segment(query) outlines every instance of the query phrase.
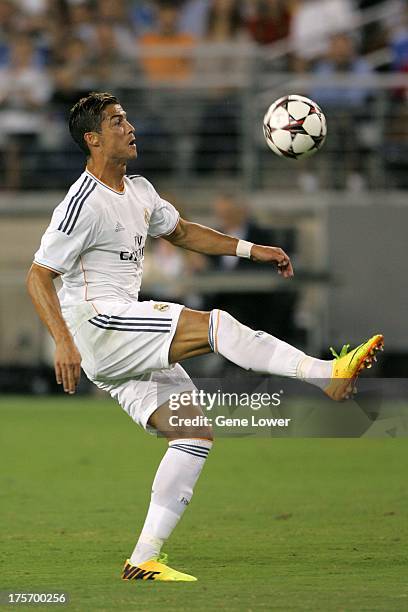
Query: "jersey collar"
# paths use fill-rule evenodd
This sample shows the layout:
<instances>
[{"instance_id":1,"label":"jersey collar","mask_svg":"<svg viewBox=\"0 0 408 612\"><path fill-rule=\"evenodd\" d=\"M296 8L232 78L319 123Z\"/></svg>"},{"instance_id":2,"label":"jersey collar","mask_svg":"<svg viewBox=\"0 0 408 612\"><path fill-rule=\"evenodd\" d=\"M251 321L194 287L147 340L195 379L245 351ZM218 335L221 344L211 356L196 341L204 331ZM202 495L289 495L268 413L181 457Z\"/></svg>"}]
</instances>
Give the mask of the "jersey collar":
<instances>
[{"instance_id":1,"label":"jersey collar","mask_svg":"<svg viewBox=\"0 0 408 612\"><path fill-rule=\"evenodd\" d=\"M124 195L126 190L126 188L125 187L123 191L117 191L113 189L103 182L96 177L86 168L85 171L86 175L87 174L96 181L102 186L115 194L120 195Z\"/></svg>"}]
</instances>

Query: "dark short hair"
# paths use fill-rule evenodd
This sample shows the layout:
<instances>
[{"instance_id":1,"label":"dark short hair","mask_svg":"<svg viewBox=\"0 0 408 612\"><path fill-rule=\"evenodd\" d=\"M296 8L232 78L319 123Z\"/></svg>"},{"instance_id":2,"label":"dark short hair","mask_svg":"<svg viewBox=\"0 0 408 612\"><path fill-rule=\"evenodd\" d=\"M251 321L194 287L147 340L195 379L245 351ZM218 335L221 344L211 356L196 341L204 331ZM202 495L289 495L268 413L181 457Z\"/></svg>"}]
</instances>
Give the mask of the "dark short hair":
<instances>
[{"instance_id":1,"label":"dark short hair","mask_svg":"<svg viewBox=\"0 0 408 612\"><path fill-rule=\"evenodd\" d=\"M103 112L106 106L113 104L119 104L119 100L114 95L110 93L91 92L86 96L80 99L70 110L69 123L69 129L72 137L87 157L91 154L84 138L85 133L90 132L100 132Z\"/></svg>"}]
</instances>

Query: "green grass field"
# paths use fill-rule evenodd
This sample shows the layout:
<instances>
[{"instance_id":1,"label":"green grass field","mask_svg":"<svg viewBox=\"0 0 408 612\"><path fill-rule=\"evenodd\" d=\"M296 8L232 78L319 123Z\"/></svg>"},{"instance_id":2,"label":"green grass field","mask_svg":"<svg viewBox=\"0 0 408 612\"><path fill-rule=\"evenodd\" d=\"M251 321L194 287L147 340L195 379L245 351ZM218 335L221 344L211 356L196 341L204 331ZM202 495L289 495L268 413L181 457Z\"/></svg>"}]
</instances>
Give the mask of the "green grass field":
<instances>
[{"instance_id":1,"label":"green grass field","mask_svg":"<svg viewBox=\"0 0 408 612\"><path fill-rule=\"evenodd\" d=\"M123 583L119 578L124 560L132 550L145 515L154 471L166 447L165 442L143 433L112 401L65 398L5 398L0 401L1 447L0 504L1 511L0 590L31 591L65 590L70 594L70 605L60 609L87 611L193 611L234 610L389 611L408 610L407 556L408 514L407 478L408 452L406 439L218 439L198 484L192 503L166 547L172 566L197 575L200 581L190 584Z\"/></svg>"}]
</instances>

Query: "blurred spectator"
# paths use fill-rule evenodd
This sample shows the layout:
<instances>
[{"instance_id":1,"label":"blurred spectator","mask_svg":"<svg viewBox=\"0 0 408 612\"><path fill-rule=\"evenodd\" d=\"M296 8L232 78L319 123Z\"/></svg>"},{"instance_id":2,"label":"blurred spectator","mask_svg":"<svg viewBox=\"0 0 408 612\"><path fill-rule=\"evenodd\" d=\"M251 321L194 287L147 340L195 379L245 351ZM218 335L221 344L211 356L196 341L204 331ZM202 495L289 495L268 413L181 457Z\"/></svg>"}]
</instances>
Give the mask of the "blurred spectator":
<instances>
[{"instance_id":1,"label":"blurred spectator","mask_svg":"<svg viewBox=\"0 0 408 612\"><path fill-rule=\"evenodd\" d=\"M203 112L198 132L198 139L196 153L196 167L202 171L220 171L235 172L238 165L239 139L239 124L240 100L237 95L239 87L248 83L252 53L252 49L247 32L245 31L238 0L212 0L202 52L197 68L200 79L207 77L215 79L216 87L212 86L210 95Z\"/></svg>"},{"instance_id":2,"label":"blurred spectator","mask_svg":"<svg viewBox=\"0 0 408 612\"><path fill-rule=\"evenodd\" d=\"M241 15L239 0L212 0L206 29L201 48L202 54L197 65L197 71L200 76L204 75L217 76L226 88L221 87L222 93L227 88L230 81L234 84L247 83L251 47L248 34L244 28L244 24ZM217 90L218 95L221 90Z\"/></svg>"},{"instance_id":3,"label":"blurred spectator","mask_svg":"<svg viewBox=\"0 0 408 612\"><path fill-rule=\"evenodd\" d=\"M405 73L408 73L408 1L403 8L402 8L399 21L391 27L389 36L391 49L392 59L391 66L394 71ZM393 93L393 97L395 101L408 100L408 87L398 87ZM397 112L402 112L399 108Z\"/></svg>"},{"instance_id":4,"label":"blurred spectator","mask_svg":"<svg viewBox=\"0 0 408 612\"><path fill-rule=\"evenodd\" d=\"M25 35L18 35L12 39L10 51L10 60L7 66L4 66L0 73L2 80L0 90L0 100L1 104L21 108L28 104L35 106L40 104L48 100L51 88L50 80L46 72L39 65L36 50L30 38Z\"/></svg>"},{"instance_id":5,"label":"blurred spectator","mask_svg":"<svg viewBox=\"0 0 408 612\"><path fill-rule=\"evenodd\" d=\"M192 62L191 51L195 43L194 37L189 34L178 31L178 23L180 10L178 5L170 2L161 2L157 8L157 31L142 35L139 39L139 43L142 54L141 63L147 77L150 81L182 81L188 79L192 74Z\"/></svg>"},{"instance_id":6,"label":"blurred spectator","mask_svg":"<svg viewBox=\"0 0 408 612\"><path fill-rule=\"evenodd\" d=\"M244 36L244 24L241 13L241 4L239 0L212 0L208 15L204 38L210 41L215 41L228 42Z\"/></svg>"},{"instance_id":7,"label":"blurred spectator","mask_svg":"<svg viewBox=\"0 0 408 612\"><path fill-rule=\"evenodd\" d=\"M141 0L139 1L133 2L129 10L129 15L135 35L138 37L145 33L154 30L156 16L155 7L152 2L145 0Z\"/></svg>"},{"instance_id":8,"label":"blurred spectator","mask_svg":"<svg viewBox=\"0 0 408 612\"><path fill-rule=\"evenodd\" d=\"M185 282L194 275L204 271L208 268L208 258L202 254L178 248L165 240L149 239L149 245L145 253L144 270L143 299L154 299L158 301L182 301L192 307L202 308L202 298L195 294L188 294L186 289ZM176 202L175 204L180 213L181 217L185 217L183 206ZM174 203L173 195L162 194L164 198Z\"/></svg>"},{"instance_id":9,"label":"blurred spectator","mask_svg":"<svg viewBox=\"0 0 408 612\"><path fill-rule=\"evenodd\" d=\"M109 39L115 39L113 46L117 49L117 53L124 58L134 58L134 42L135 36L132 28L129 22L129 17L125 0L98 0L96 13L97 13L98 22L110 27L113 34ZM108 44L112 49L112 42ZM105 26L105 35L108 29Z\"/></svg>"},{"instance_id":10,"label":"blurred spectator","mask_svg":"<svg viewBox=\"0 0 408 612\"><path fill-rule=\"evenodd\" d=\"M17 28L17 20L18 14L12 0L0 0L0 66L8 63L9 59L9 38Z\"/></svg>"},{"instance_id":11,"label":"blurred spectator","mask_svg":"<svg viewBox=\"0 0 408 612\"><path fill-rule=\"evenodd\" d=\"M182 6L180 11L179 22L179 30L182 32L188 33L198 39L203 38L205 35L211 0L186 0Z\"/></svg>"},{"instance_id":12,"label":"blurred spectator","mask_svg":"<svg viewBox=\"0 0 408 612\"><path fill-rule=\"evenodd\" d=\"M404 72L408 67L408 2L406 2L401 13L399 22L391 29L389 40L391 46L392 58L392 68L397 71L403 70Z\"/></svg>"},{"instance_id":13,"label":"blurred spectator","mask_svg":"<svg viewBox=\"0 0 408 612\"><path fill-rule=\"evenodd\" d=\"M295 53L306 60L313 60L318 58L326 52L328 47L330 38L334 33L345 32L351 29L353 25L353 8L350 0L302 0L293 15L290 27L290 37L295 50Z\"/></svg>"},{"instance_id":14,"label":"blurred spectator","mask_svg":"<svg viewBox=\"0 0 408 612\"><path fill-rule=\"evenodd\" d=\"M262 45L271 44L288 36L291 16L291 3L284 0L247 0L245 8L245 22L253 40Z\"/></svg>"},{"instance_id":15,"label":"blurred spectator","mask_svg":"<svg viewBox=\"0 0 408 612\"><path fill-rule=\"evenodd\" d=\"M129 59L129 49L126 55L122 51L118 41L120 37L111 22L105 19L97 22L95 32L96 36L92 51L92 58L95 69L95 74L97 81L97 87L100 89L109 89L109 87L120 87L127 83L132 76L132 68L135 64L134 55L134 45L133 40L130 48L133 52L132 63Z\"/></svg>"},{"instance_id":16,"label":"blurred spectator","mask_svg":"<svg viewBox=\"0 0 408 612\"><path fill-rule=\"evenodd\" d=\"M180 12L180 3L161 0L157 5L157 22L156 31L144 34L137 41L140 53L140 65L148 83L153 86L145 90L146 98L145 115L142 128L143 134L139 141L143 150L151 150L151 144L167 143L165 165L161 164L162 168L171 166L182 181L191 165L191 152L193 145L191 133L194 133L197 119L198 107L191 92L173 85L182 85L194 75L193 52L196 41L190 34L179 32L178 27ZM171 141L172 154L168 155L168 141ZM164 162L163 149L158 157ZM161 88L162 82L170 87ZM153 87L156 83L159 87Z\"/></svg>"},{"instance_id":17,"label":"blurred spectator","mask_svg":"<svg viewBox=\"0 0 408 612\"><path fill-rule=\"evenodd\" d=\"M81 39L88 44L91 44L95 39L95 16L96 16L91 4L86 0L81 0L77 2L69 2L68 7L68 21L72 35Z\"/></svg>"},{"instance_id":18,"label":"blurred spectator","mask_svg":"<svg viewBox=\"0 0 408 612\"><path fill-rule=\"evenodd\" d=\"M13 33L17 28L17 21L20 15L18 10L13 0L0 0L0 34L1 38L8 35Z\"/></svg>"},{"instance_id":19,"label":"blurred spectator","mask_svg":"<svg viewBox=\"0 0 408 612\"><path fill-rule=\"evenodd\" d=\"M97 79L95 71L95 67L91 60L91 53L87 45L82 39L73 37L64 40L59 50L59 52L53 72L55 87L55 91L53 101L59 103L63 106L70 106L78 99L79 94L96 88L97 84Z\"/></svg>"},{"instance_id":20,"label":"blurred spectator","mask_svg":"<svg viewBox=\"0 0 408 612\"><path fill-rule=\"evenodd\" d=\"M153 240L150 244L150 249L148 249L145 258L144 269L145 285L147 284L149 288L148 294L150 299L155 299L163 301L177 301L181 299L183 295L183 280L186 275L186 270L184 254L182 250L176 248L171 244L164 240Z\"/></svg>"},{"instance_id":21,"label":"blurred spectator","mask_svg":"<svg viewBox=\"0 0 408 612\"><path fill-rule=\"evenodd\" d=\"M23 12L28 15L40 15L44 14L47 9L48 0L14 0L14 4L15 2Z\"/></svg>"},{"instance_id":22,"label":"blurred spectator","mask_svg":"<svg viewBox=\"0 0 408 612\"><path fill-rule=\"evenodd\" d=\"M366 87L362 87L357 84L344 87L336 87L336 85L331 83L331 77L338 73L346 74L357 77L371 74L373 70L370 64L363 58L357 55L353 38L349 35L345 34L336 34L330 39L329 48L325 59L320 60L316 65L313 71L316 76L327 77L326 81L327 85L313 89L311 94L312 98L325 107L328 106L335 106L341 108L359 107L365 103L370 94L370 90Z\"/></svg>"},{"instance_id":23,"label":"blurred spectator","mask_svg":"<svg viewBox=\"0 0 408 612\"><path fill-rule=\"evenodd\" d=\"M32 146L44 128L43 115L44 105L50 98L52 91L52 85L50 77L44 69L36 65L34 48L28 36L18 36L12 41L10 66L0 68L0 133L4 137L3 146L5 153L5 175L4 184L6 188L15 189L19 187L21 180L21 152L28 144Z\"/></svg>"},{"instance_id":24,"label":"blurred spectator","mask_svg":"<svg viewBox=\"0 0 408 612\"><path fill-rule=\"evenodd\" d=\"M240 239L246 240L260 244L267 244L270 239L269 233L263 229L258 227L254 221L250 218L249 212L245 204L231 194L223 193L218 196L213 203L213 210L216 220L216 225L221 231L234 236ZM248 260L235 257L236 256L222 256L215 259L217 263L217 267L230 270L236 269L239 265L240 269L248 265Z\"/></svg>"},{"instance_id":25,"label":"blurred spectator","mask_svg":"<svg viewBox=\"0 0 408 612\"><path fill-rule=\"evenodd\" d=\"M319 165L319 171L323 182L340 189L345 188L355 191L361 190L365 186L363 176L363 164L370 159L368 154L363 155L368 145L364 141L372 123L370 103L371 90L368 85L358 83L359 78L369 76L373 71L372 67L361 57L356 52L353 38L346 34L336 34L331 39L327 56L315 66L314 73L324 81L324 85L318 85L310 91L310 96L320 105L324 108L327 117L330 133L325 146L325 156L330 165ZM337 87L333 80L337 72L340 77L347 75L356 79L356 83ZM340 151L346 154L339 158Z\"/></svg>"},{"instance_id":26,"label":"blurred spectator","mask_svg":"<svg viewBox=\"0 0 408 612\"><path fill-rule=\"evenodd\" d=\"M197 308L203 306L197 295L186 295L185 281L190 277L206 269L208 265L207 260L203 255L189 251L178 249L168 242L164 240L152 240L149 248L146 254L144 269L144 274L145 284L148 288L148 298L160 301L187 301L190 306L194 304Z\"/></svg>"},{"instance_id":27,"label":"blurred spectator","mask_svg":"<svg viewBox=\"0 0 408 612\"><path fill-rule=\"evenodd\" d=\"M42 41L47 50L47 63L52 66L58 62L65 43L67 39L71 38L71 26L68 15L68 7L60 1L49 0L49 7L45 16L44 29L41 34Z\"/></svg>"},{"instance_id":28,"label":"blurred spectator","mask_svg":"<svg viewBox=\"0 0 408 612\"><path fill-rule=\"evenodd\" d=\"M226 310L247 325L256 329L260 329L292 339L295 335L294 314L295 305L297 300L296 293L284 290L280 290L273 292L243 292L221 293L208 297L208 307ZM294 234L291 230L273 231L259 226L251 217L248 209L243 202L230 194L221 194L214 201L213 208L216 220L216 226L219 230L235 237L259 244L277 246L282 248L292 255L294 246ZM264 272L274 273L269 264L255 264L247 259L229 256L211 258L214 269L227 272L246 273L253 275Z\"/></svg>"},{"instance_id":29,"label":"blurred spectator","mask_svg":"<svg viewBox=\"0 0 408 612\"><path fill-rule=\"evenodd\" d=\"M33 34L42 32L47 26L47 21L46 17L48 0L14 0L14 6L20 14L19 19L19 29L25 33Z\"/></svg>"}]
</instances>

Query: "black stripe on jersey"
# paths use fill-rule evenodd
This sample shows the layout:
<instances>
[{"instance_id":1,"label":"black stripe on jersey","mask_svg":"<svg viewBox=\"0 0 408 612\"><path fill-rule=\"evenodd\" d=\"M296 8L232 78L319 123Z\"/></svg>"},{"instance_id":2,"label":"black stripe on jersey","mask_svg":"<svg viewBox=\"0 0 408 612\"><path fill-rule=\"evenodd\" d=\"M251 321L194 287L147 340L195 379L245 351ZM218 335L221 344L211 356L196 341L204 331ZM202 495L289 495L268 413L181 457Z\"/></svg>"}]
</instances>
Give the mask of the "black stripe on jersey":
<instances>
[{"instance_id":1,"label":"black stripe on jersey","mask_svg":"<svg viewBox=\"0 0 408 612\"><path fill-rule=\"evenodd\" d=\"M68 231L64 230L68 235L71 234L71 233L75 226L77 221L80 214L80 212L85 202L94 190L98 184L94 181L92 185L88 190L82 198L80 202L76 205L75 215L69 228ZM72 212L74 212L74 209L72 209Z\"/></svg>"},{"instance_id":2,"label":"black stripe on jersey","mask_svg":"<svg viewBox=\"0 0 408 612\"><path fill-rule=\"evenodd\" d=\"M110 315L100 314L98 316L93 318L102 319L100 318L109 319L114 319L118 321L151 321L156 322L154 321L163 322L171 322L172 320L171 318L153 317L123 317L114 315Z\"/></svg>"},{"instance_id":3,"label":"black stripe on jersey","mask_svg":"<svg viewBox=\"0 0 408 612\"><path fill-rule=\"evenodd\" d=\"M135 318L134 317L135 321L129 319L123 320L109 320L112 318L105 315L99 315L90 319L101 324L101 325L108 326L112 325L132 327L147 327L170 328L171 326L171 319L166 320L156 319L151 319ZM116 316L115 319L119 319Z\"/></svg>"},{"instance_id":4,"label":"black stripe on jersey","mask_svg":"<svg viewBox=\"0 0 408 612\"><path fill-rule=\"evenodd\" d=\"M92 180L87 177L85 177L79 189L72 197L68 205L64 219L63 219L58 228L58 230L63 231L64 231L63 228L66 222L68 217L70 214L71 209L77 199L81 196L87 185L90 180Z\"/></svg>"},{"instance_id":5,"label":"black stripe on jersey","mask_svg":"<svg viewBox=\"0 0 408 612\"><path fill-rule=\"evenodd\" d=\"M214 347L213 328L213 318L212 314L214 314L211 312L209 320L209 326L208 337L210 346L213 352L214 352Z\"/></svg>"},{"instance_id":6,"label":"black stripe on jersey","mask_svg":"<svg viewBox=\"0 0 408 612\"><path fill-rule=\"evenodd\" d=\"M123 321L106 321L99 319L96 317L91 320L99 323L103 326L108 327L112 325L118 326L137 327L150 327L170 329L172 324L168 323L163 323L143 322L139 322L135 323Z\"/></svg>"},{"instance_id":7,"label":"black stripe on jersey","mask_svg":"<svg viewBox=\"0 0 408 612\"><path fill-rule=\"evenodd\" d=\"M140 178L142 176L140 175L127 175L127 179L128 177L131 181L132 180L136 178Z\"/></svg>"},{"instance_id":8,"label":"black stripe on jersey","mask_svg":"<svg viewBox=\"0 0 408 612\"><path fill-rule=\"evenodd\" d=\"M105 330L127 331L134 332L145 332L166 333L170 333L171 329L166 327L166 329L157 327L153 329L148 328L126 327L116 327L112 325L106 326L108 325L102 325L92 320L88 322L95 326Z\"/></svg>"}]
</instances>

